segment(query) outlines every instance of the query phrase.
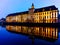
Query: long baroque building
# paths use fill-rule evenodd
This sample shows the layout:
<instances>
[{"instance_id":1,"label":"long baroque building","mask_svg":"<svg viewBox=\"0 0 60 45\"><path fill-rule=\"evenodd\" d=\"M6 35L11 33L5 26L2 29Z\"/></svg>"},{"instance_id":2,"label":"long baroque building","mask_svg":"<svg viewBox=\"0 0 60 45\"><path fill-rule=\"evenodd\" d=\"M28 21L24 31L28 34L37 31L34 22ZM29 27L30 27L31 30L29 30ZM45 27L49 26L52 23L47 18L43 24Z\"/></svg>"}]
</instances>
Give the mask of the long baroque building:
<instances>
[{"instance_id":1,"label":"long baroque building","mask_svg":"<svg viewBox=\"0 0 60 45\"><path fill-rule=\"evenodd\" d=\"M23 22L36 23L58 23L58 18L59 12L58 7L57 9L54 5L46 7L36 9L34 8L34 4L32 4L31 9L30 7L28 11L21 12L10 14L6 17L6 22L10 23L13 22L17 22L20 23L18 22L25 23Z\"/></svg>"}]
</instances>

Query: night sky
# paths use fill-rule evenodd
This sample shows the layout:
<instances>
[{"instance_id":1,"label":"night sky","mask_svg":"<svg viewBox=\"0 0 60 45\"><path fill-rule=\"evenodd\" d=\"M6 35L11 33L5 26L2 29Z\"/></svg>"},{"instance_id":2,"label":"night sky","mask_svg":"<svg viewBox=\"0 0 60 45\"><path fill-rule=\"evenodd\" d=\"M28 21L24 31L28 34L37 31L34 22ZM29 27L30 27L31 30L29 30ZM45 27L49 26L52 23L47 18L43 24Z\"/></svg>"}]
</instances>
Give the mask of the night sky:
<instances>
[{"instance_id":1,"label":"night sky","mask_svg":"<svg viewBox=\"0 0 60 45\"><path fill-rule=\"evenodd\" d=\"M3 18L5 18L8 14L13 13L19 12L26 11L31 7L32 3L34 3L35 8L40 8L48 6L55 5L60 11L60 0L0 0L0 19Z\"/></svg>"}]
</instances>

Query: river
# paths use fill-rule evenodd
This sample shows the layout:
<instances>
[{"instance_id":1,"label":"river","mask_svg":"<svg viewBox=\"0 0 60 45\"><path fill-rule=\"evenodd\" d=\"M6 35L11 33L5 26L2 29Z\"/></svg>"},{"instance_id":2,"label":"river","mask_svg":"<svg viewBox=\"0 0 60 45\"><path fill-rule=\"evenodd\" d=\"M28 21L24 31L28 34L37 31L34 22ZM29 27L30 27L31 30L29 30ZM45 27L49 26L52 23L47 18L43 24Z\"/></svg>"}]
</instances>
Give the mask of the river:
<instances>
[{"instance_id":1,"label":"river","mask_svg":"<svg viewBox=\"0 0 60 45\"><path fill-rule=\"evenodd\" d=\"M4 26L0 26L0 45L46 45L44 44L49 45L56 45L60 44L60 30L59 32L60 28L54 27L40 27L42 26L36 27L37 26L34 27L30 26L32 27L24 26L20 26L14 25L16 26L11 25L8 25Z\"/></svg>"}]
</instances>

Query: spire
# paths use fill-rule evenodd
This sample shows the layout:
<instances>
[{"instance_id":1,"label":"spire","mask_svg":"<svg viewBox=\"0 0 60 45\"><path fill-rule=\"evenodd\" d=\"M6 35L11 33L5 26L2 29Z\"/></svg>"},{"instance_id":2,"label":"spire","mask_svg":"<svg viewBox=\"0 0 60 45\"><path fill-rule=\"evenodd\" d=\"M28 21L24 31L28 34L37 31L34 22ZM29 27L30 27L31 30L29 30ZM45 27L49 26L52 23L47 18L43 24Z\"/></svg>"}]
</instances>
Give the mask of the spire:
<instances>
[{"instance_id":1,"label":"spire","mask_svg":"<svg viewBox=\"0 0 60 45\"><path fill-rule=\"evenodd\" d=\"M34 4L32 2L32 7L30 7L34 9Z\"/></svg>"}]
</instances>

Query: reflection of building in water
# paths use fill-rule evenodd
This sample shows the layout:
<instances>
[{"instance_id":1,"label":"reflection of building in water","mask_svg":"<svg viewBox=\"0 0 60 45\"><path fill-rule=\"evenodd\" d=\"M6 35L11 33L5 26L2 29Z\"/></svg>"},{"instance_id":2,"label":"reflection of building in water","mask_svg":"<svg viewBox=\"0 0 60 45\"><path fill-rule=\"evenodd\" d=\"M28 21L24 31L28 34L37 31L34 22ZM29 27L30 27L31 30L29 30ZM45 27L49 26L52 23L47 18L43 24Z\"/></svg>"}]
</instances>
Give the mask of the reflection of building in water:
<instances>
[{"instance_id":1,"label":"reflection of building in water","mask_svg":"<svg viewBox=\"0 0 60 45\"><path fill-rule=\"evenodd\" d=\"M40 37L40 36L49 38L56 39L58 38L58 29L57 28L47 27L32 27L20 26L6 26L6 28L7 30L16 32L25 34L32 35Z\"/></svg>"},{"instance_id":2,"label":"reflection of building in water","mask_svg":"<svg viewBox=\"0 0 60 45\"><path fill-rule=\"evenodd\" d=\"M52 6L45 7L36 9L34 8L34 4L32 4L32 7L27 11L17 13L9 14L6 18L6 22L27 22L40 23L57 23L58 21L58 13L59 15L58 7L57 9L54 5Z\"/></svg>"}]
</instances>

